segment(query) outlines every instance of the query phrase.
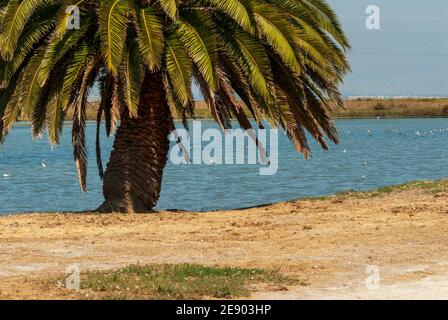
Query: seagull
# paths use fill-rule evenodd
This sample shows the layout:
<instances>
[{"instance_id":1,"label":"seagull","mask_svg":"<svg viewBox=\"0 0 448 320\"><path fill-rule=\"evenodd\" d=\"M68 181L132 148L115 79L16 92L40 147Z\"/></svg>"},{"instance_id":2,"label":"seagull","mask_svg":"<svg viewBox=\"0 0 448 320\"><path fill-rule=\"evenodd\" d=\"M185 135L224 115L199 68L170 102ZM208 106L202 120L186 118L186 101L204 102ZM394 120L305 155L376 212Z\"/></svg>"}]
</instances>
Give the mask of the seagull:
<instances>
[{"instance_id":1,"label":"seagull","mask_svg":"<svg viewBox=\"0 0 448 320\"><path fill-rule=\"evenodd\" d=\"M364 174L362 177L362 180L366 180L367 178Z\"/></svg>"},{"instance_id":2,"label":"seagull","mask_svg":"<svg viewBox=\"0 0 448 320\"><path fill-rule=\"evenodd\" d=\"M3 177L10 177L10 174L6 173L3 173Z\"/></svg>"},{"instance_id":3,"label":"seagull","mask_svg":"<svg viewBox=\"0 0 448 320\"><path fill-rule=\"evenodd\" d=\"M42 160L41 164L43 168L46 168L47 166L47 162L44 160Z\"/></svg>"},{"instance_id":4,"label":"seagull","mask_svg":"<svg viewBox=\"0 0 448 320\"><path fill-rule=\"evenodd\" d=\"M420 131L417 131L415 132L417 136L421 136L421 135Z\"/></svg>"}]
</instances>

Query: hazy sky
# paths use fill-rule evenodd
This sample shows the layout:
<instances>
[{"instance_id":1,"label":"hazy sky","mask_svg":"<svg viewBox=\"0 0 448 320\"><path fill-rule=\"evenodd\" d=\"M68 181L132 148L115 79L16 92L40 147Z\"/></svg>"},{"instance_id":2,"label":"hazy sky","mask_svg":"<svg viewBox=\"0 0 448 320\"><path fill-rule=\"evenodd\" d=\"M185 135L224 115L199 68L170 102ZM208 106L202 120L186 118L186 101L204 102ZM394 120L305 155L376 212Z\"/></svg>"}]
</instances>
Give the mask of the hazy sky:
<instances>
[{"instance_id":1,"label":"hazy sky","mask_svg":"<svg viewBox=\"0 0 448 320\"><path fill-rule=\"evenodd\" d=\"M448 0L327 0L339 15L352 45L350 56L353 71L351 75L347 77L343 90L345 95L397 95L448 96ZM369 5L377 5L380 9L381 23L380 30L371 31L366 28L365 23L367 15L365 11Z\"/></svg>"}]
</instances>

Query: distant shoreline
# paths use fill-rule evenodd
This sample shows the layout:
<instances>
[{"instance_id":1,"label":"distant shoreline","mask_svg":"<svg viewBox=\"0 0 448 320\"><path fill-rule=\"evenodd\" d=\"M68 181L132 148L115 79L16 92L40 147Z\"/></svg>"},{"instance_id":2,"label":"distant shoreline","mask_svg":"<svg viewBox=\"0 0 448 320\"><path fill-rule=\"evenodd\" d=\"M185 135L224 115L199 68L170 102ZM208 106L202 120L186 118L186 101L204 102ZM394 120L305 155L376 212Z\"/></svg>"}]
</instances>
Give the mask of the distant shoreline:
<instances>
[{"instance_id":1,"label":"distant shoreline","mask_svg":"<svg viewBox=\"0 0 448 320\"><path fill-rule=\"evenodd\" d=\"M355 98L345 100L346 109L335 109L332 113L332 117L339 120L362 119L375 119L380 118L384 119L440 118L448 118L448 98ZM196 101L196 120L213 120L211 115L206 105L203 101ZM98 102L89 102L87 110L87 121L96 121L97 117ZM65 121L71 121L73 114L70 110L66 117ZM176 120L179 119L173 111ZM248 117L252 118L250 114L247 112ZM27 122L23 118L21 122Z\"/></svg>"},{"instance_id":2,"label":"distant shoreline","mask_svg":"<svg viewBox=\"0 0 448 320\"><path fill-rule=\"evenodd\" d=\"M334 117L335 120L372 120L376 119L383 120L391 120L422 119L447 119L448 115L444 116L402 116L376 117ZM28 121L18 121L15 126L31 126L31 123ZM214 122L214 119L210 118L198 118L195 120ZM92 123L90 124L96 123L96 120L92 119L88 119L86 123ZM70 125L72 120L68 118L65 120L65 124ZM175 119L175 121L182 121L179 119Z\"/></svg>"},{"instance_id":3,"label":"distant shoreline","mask_svg":"<svg viewBox=\"0 0 448 320\"><path fill-rule=\"evenodd\" d=\"M382 98L361 98L353 99L354 98L345 100L346 110L338 109L333 110L332 116L337 119L356 119L385 118L448 118L448 98L405 98L401 99L395 98L386 99ZM196 103L196 118L201 120L208 119L213 119L206 105L202 100ZM98 103L90 103L87 115L89 120L96 120L97 116L97 107ZM70 114L67 117L68 120L72 119ZM248 112L250 118L251 116Z\"/></svg>"}]
</instances>

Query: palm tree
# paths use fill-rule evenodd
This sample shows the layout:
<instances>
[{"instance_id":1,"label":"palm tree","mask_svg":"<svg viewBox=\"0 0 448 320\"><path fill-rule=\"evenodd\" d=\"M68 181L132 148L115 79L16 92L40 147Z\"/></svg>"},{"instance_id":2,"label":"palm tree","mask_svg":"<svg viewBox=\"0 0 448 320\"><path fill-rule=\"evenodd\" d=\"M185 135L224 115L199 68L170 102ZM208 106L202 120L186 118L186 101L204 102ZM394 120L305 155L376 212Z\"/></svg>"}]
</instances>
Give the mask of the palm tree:
<instances>
[{"instance_id":1,"label":"palm tree","mask_svg":"<svg viewBox=\"0 0 448 320\"><path fill-rule=\"evenodd\" d=\"M0 141L2 141L18 118L31 120L33 137L41 136L47 129L50 143L59 143L65 115L70 108L74 111L72 134L75 160L82 190L86 190L87 161L85 131L87 98L93 85L99 85L101 96L97 129L97 161L100 175L104 180L103 190L105 201L99 211L144 212L152 209L158 201L163 173L169 149L168 136L174 127L172 111L181 117L186 125L189 118L194 118L193 84L199 88L214 118L223 129L229 128L234 117L245 130L252 127L240 103L240 99L258 124L265 118L272 126L283 128L298 150L308 156L310 152L305 130L326 150L325 136L337 144L338 133L329 115L331 107L344 105L338 88L349 68L345 53L349 44L335 14L324 0L77 0L77 4L70 0L0 0L1 21L0 30ZM101 120L104 119L108 137L118 127L110 160L104 173L100 153L99 137ZM69 28L74 11L66 10L73 3L80 9L80 29Z\"/></svg>"}]
</instances>

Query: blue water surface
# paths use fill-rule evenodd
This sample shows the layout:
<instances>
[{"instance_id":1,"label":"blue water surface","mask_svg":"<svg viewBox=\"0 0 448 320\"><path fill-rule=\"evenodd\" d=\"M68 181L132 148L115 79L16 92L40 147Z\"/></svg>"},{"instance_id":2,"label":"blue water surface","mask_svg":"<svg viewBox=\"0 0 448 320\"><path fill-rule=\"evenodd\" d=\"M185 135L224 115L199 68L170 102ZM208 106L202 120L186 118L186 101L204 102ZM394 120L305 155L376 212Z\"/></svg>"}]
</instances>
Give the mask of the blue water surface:
<instances>
[{"instance_id":1,"label":"blue water surface","mask_svg":"<svg viewBox=\"0 0 448 320\"><path fill-rule=\"evenodd\" d=\"M313 157L306 162L283 134L279 134L279 170L274 176L261 176L257 165L174 165L169 163L165 172L162 194L157 209L211 210L239 208L310 196L319 196L347 190L364 190L416 180L448 178L448 119L370 119L366 120L338 120L337 124L341 137L341 145L331 145L330 151L324 152L312 141ZM65 127L61 145L52 148L45 138L32 141L29 126L22 124L15 127L0 150L0 214L24 212L77 211L95 209L102 201L101 182L97 174L95 159L95 123L88 123L89 160L88 193L82 193L79 188L76 170L73 163L70 126ZM106 163L113 140L103 137L103 161ZM213 122L203 122L204 129L217 127Z\"/></svg>"}]
</instances>

